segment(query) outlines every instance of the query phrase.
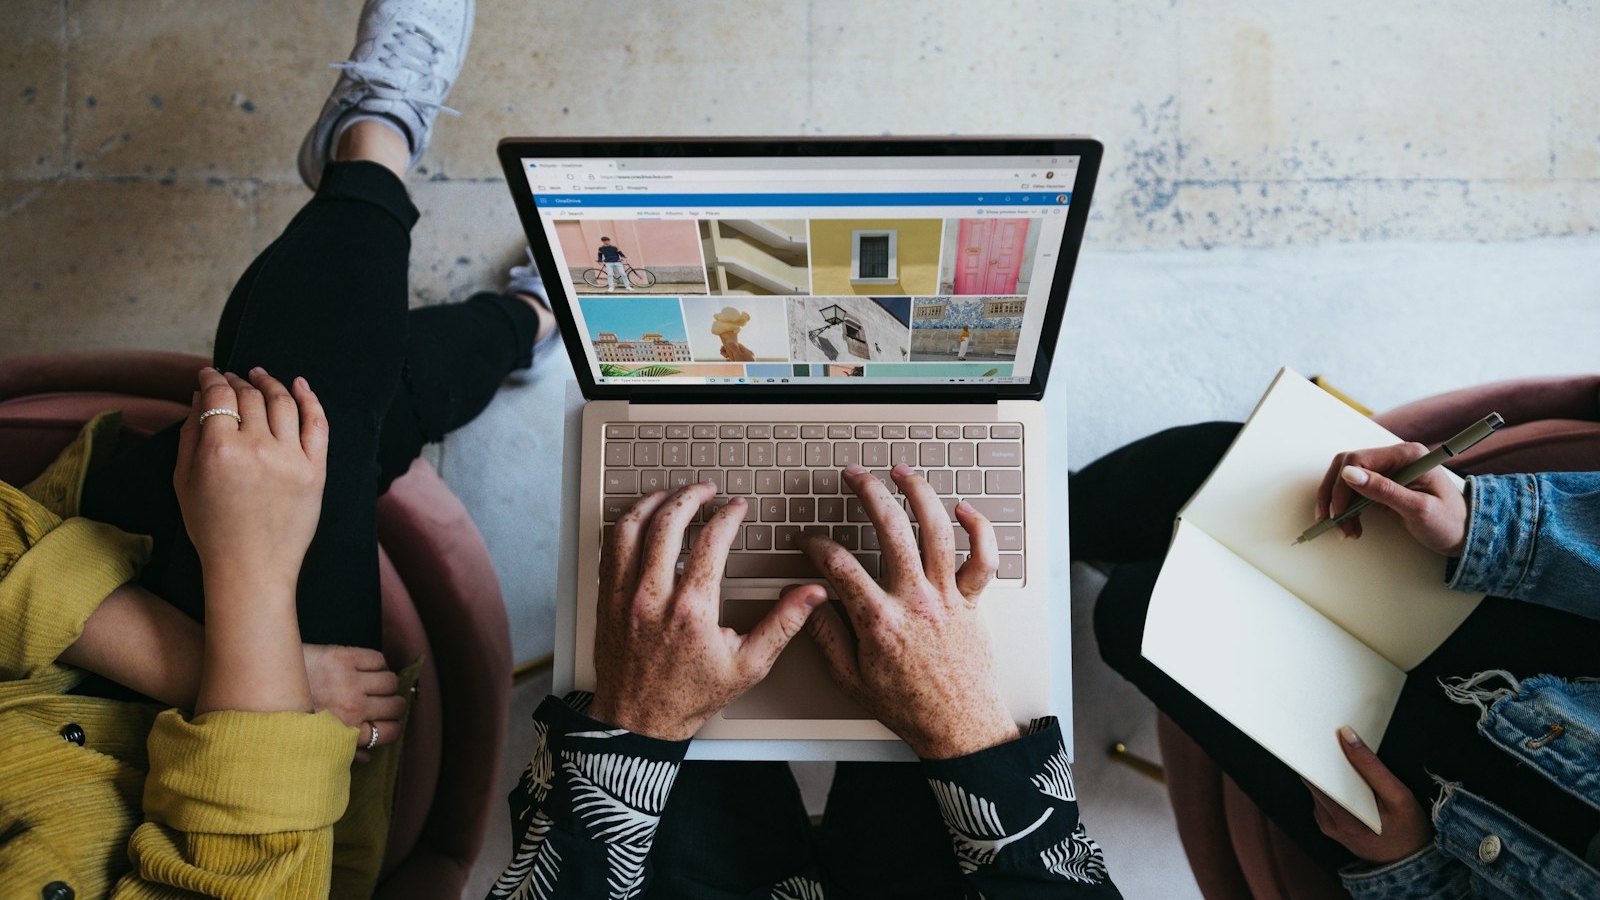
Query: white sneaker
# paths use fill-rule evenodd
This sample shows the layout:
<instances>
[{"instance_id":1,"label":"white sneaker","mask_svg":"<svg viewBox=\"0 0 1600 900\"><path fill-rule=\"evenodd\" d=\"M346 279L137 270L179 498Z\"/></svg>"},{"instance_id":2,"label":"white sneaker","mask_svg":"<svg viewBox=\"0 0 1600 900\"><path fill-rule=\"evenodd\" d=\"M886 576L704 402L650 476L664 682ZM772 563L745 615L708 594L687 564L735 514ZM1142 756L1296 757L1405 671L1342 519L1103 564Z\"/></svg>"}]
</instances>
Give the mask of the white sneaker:
<instances>
[{"instance_id":1,"label":"white sneaker","mask_svg":"<svg viewBox=\"0 0 1600 900\"><path fill-rule=\"evenodd\" d=\"M315 191L331 153L339 122L354 110L390 118L407 133L411 150L410 165L414 167L427 147L433 122L439 110L459 115L442 104L459 74L472 33L475 0L367 0L362 12L356 43L347 62L332 65L343 72L302 144L298 164L303 181Z\"/></svg>"}]
</instances>

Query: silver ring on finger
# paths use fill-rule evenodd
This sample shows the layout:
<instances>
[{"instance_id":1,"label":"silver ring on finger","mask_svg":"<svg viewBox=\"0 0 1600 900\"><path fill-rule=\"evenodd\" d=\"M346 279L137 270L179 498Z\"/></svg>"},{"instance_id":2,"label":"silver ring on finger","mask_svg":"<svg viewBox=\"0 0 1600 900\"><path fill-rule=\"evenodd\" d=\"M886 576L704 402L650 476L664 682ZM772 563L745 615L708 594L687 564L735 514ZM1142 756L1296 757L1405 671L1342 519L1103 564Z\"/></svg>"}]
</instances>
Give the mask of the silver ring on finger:
<instances>
[{"instance_id":1,"label":"silver ring on finger","mask_svg":"<svg viewBox=\"0 0 1600 900\"><path fill-rule=\"evenodd\" d=\"M369 723L371 730L370 738L366 745L365 749L369 751L375 748L379 739L379 729L375 722Z\"/></svg>"},{"instance_id":2,"label":"silver ring on finger","mask_svg":"<svg viewBox=\"0 0 1600 900\"><path fill-rule=\"evenodd\" d=\"M220 407L208 409L202 412L198 419L198 423L203 424L209 417L221 415L229 416L235 419L239 427L242 427L242 418L238 411L230 408Z\"/></svg>"}]
</instances>

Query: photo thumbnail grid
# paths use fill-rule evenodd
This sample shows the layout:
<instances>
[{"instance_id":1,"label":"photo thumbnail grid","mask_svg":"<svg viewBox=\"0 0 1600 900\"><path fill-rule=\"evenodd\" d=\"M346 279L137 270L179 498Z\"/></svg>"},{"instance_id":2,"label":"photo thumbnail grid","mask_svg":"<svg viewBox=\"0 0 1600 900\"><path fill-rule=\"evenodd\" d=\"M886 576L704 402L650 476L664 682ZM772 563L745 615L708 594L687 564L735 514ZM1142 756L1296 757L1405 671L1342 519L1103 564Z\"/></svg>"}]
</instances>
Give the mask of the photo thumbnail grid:
<instances>
[{"instance_id":1,"label":"photo thumbnail grid","mask_svg":"<svg viewBox=\"0 0 1600 900\"><path fill-rule=\"evenodd\" d=\"M776 382L791 378L847 377L916 378L992 378L1012 376L1026 316L1041 220L1022 217L941 218L614 220L586 218L555 221L559 255L578 300L578 312L603 378L695 378Z\"/></svg>"}]
</instances>

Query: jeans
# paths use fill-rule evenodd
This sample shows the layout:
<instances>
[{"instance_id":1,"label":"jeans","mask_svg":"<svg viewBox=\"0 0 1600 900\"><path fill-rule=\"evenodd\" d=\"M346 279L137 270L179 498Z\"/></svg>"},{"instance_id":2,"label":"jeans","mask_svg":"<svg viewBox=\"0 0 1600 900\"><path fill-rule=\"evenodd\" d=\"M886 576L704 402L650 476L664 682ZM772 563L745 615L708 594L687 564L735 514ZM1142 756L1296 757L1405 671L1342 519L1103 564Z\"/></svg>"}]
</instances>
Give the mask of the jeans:
<instances>
[{"instance_id":1,"label":"jeans","mask_svg":"<svg viewBox=\"0 0 1600 900\"><path fill-rule=\"evenodd\" d=\"M408 311L410 231L419 216L400 180L391 171L367 161L330 164L314 197L244 272L222 310L212 357L217 369L242 374L259 365L284 383L304 375L321 400L331 424L327 474L319 526L303 563L296 597L303 641L377 648L382 643L375 507L377 497L407 469L424 444L471 420L488 402L511 369L528 366L538 321L532 310L518 298L483 293L457 304ZM195 619L204 621L199 560L185 530L172 485L179 428L176 424L121 453L89 476L83 492L82 515L155 539L152 556L140 583ZM85 688L90 693L118 696L106 681Z\"/></svg>"},{"instance_id":2,"label":"jeans","mask_svg":"<svg viewBox=\"0 0 1600 900\"><path fill-rule=\"evenodd\" d=\"M1296 774L1140 655L1145 613L1175 517L1221 457L1241 426L1229 423L1211 423L1167 430L1110 453L1070 478L1072 558L1118 562L1095 607L1095 632L1103 659L1144 693L1223 768L1256 804L1317 863L1332 872L1355 860L1343 846L1323 836L1313 820L1311 797ZM1378 754L1426 808L1437 790L1434 777L1492 787L1493 801L1564 846L1582 848L1600 825L1595 811L1477 737L1476 711L1447 699L1437 680L1495 669L1574 677L1593 674L1593 647L1600 645L1600 623L1570 613L1490 596L1434 653L1411 671Z\"/></svg>"}]
</instances>

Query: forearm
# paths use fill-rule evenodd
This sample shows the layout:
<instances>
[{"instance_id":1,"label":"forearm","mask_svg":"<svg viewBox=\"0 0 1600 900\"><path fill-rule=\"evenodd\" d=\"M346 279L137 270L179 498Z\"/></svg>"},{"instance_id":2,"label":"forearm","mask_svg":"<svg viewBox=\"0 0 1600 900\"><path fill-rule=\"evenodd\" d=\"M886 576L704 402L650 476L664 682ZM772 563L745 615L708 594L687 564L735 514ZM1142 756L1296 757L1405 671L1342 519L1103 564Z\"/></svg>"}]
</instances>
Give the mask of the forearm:
<instances>
[{"instance_id":1,"label":"forearm","mask_svg":"<svg viewBox=\"0 0 1600 900\"><path fill-rule=\"evenodd\" d=\"M1467 537L1463 553L1450 574L1451 588L1485 593L1533 602L1593 618L1600 618L1600 473L1549 473L1534 475L1480 476L1470 479L1470 506Z\"/></svg>"},{"instance_id":2,"label":"forearm","mask_svg":"<svg viewBox=\"0 0 1600 900\"><path fill-rule=\"evenodd\" d=\"M311 712L313 707L296 616L294 578L257 577L249 573L225 571L205 573L206 623L204 630L204 656L195 708L196 715L215 710Z\"/></svg>"},{"instance_id":3,"label":"forearm","mask_svg":"<svg viewBox=\"0 0 1600 900\"><path fill-rule=\"evenodd\" d=\"M519 896L518 889L531 881L553 898L604 896L620 884L636 891L648 882L647 861L661 813L690 741L663 741L611 727L582 713L589 695L574 692L565 701L549 696L535 712L534 721L537 743L530 762L510 800L513 823L513 858L489 896L493 898Z\"/></svg>"},{"instance_id":4,"label":"forearm","mask_svg":"<svg viewBox=\"0 0 1600 900\"><path fill-rule=\"evenodd\" d=\"M1410 856L1385 866L1352 865L1341 871L1340 876L1345 888L1355 900L1455 900L1472 896L1469 872L1465 866L1441 852L1435 845L1430 845Z\"/></svg>"},{"instance_id":5,"label":"forearm","mask_svg":"<svg viewBox=\"0 0 1600 900\"><path fill-rule=\"evenodd\" d=\"M58 661L92 672L165 704L185 710L193 709L200 680L202 649L202 626L174 607L138 585L128 583L109 594L85 623L80 637L60 654Z\"/></svg>"},{"instance_id":6,"label":"forearm","mask_svg":"<svg viewBox=\"0 0 1600 900\"><path fill-rule=\"evenodd\" d=\"M1079 820L1075 789L1060 728L1052 717L1038 720L1027 736L979 752L948 760L923 760L923 768L952 838L954 854L969 885L988 898L1121 898L1110 879L1099 847L1088 837Z\"/></svg>"}]
</instances>

